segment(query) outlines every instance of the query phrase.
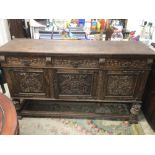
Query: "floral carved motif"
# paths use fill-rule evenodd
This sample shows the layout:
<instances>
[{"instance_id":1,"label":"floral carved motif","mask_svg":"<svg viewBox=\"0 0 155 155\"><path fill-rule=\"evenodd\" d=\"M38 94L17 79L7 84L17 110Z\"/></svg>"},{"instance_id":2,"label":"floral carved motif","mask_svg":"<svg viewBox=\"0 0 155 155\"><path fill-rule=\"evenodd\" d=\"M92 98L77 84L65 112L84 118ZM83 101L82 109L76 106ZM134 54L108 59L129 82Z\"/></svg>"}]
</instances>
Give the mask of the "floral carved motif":
<instances>
[{"instance_id":1,"label":"floral carved motif","mask_svg":"<svg viewBox=\"0 0 155 155\"><path fill-rule=\"evenodd\" d=\"M45 58L39 57L15 57L11 56L13 57L7 57L7 62L8 64L17 65L24 65L25 63L26 62L32 65L45 65L46 63L46 62Z\"/></svg>"},{"instance_id":2,"label":"floral carved motif","mask_svg":"<svg viewBox=\"0 0 155 155\"><path fill-rule=\"evenodd\" d=\"M43 78L42 74L38 73L16 73L17 78L18 76L19 82L19 86L20 92L27 93L25 92L29 93L32 93L43 92Z\"/></svg>"},{"instance_id":3,"label":"floral carved motif","mask_svg":"<svg viewBox=\"0 0 155 155\"><path fill-rule=\"evenodd\" d=\"M121 76L115 75L111 75L110 77L109 75L108 81L107 94L109 95L120 96L118 95L123 96L131 96L133 93L133 77L131 76L125 75Z\"/></svg>"},{"instance_id":4,"label":"floral carved motif","mask_svg":"<svg viewBox=\"0 0 155 155\"><path fill-rule=\"evenodd\" d=\"M146 67L147 66L147 62L144 58L144 60L134 60L130 59L132 60L126 59L128 60L124 59L106 59L105 66L108 67L127 67L138 68L136 67L140 68L138 67L142 68L140 67Z\"/></svg>"},{"instance_id":5,"label":"floral carved motif","mask_svg":"<svg viewBox=\"0 0 155 155\"><path fill-rule=\"evenodd\" d=\"M98 60L96 59L74 59L60 58L54 58L52 61L54 66L62 67L66 66L64 67L98 67Z\"/></svg>"},{"instance_id":6,"label":"floral carved motif","mask_svg":"<svg viewBox=\"0 0 155 155\"><path fill-rule=\"evenodd\" d=\"M88 74L59 74L58 77L58 86L60 94L69 95L89 95L91 94L92 80L92 75Z\"/></svg>"}]
</instances>

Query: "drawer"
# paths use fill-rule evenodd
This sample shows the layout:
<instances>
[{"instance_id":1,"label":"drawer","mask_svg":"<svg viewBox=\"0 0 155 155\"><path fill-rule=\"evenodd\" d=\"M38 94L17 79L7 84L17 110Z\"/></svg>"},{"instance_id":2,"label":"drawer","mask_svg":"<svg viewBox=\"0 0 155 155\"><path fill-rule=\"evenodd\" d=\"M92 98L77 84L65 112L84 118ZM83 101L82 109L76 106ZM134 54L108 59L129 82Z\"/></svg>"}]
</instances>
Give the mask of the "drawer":
<instances>
[{"instance_id":1,"label":"drawer","mask_svg":"<svg viewBox=\"0 0 155 155\"><path fill-rule=\"evenodd\" d=\"M106 69L115 69L120 68L124 69L122 68L127 69L141 69L148 68L149 66L149 60L142 58L144 59L136 59L130 58L132 59L126 58L106 58L105 61L102 66Z\"/></svg>"},{"instance_id":2,"label":"drawer","mask_svg":"<svg viewBox=\"0 0 155 155\"><path fill-rule=\"evenodd\" d=\"M33 57L27 56L6 56L5 61L1 64L4 66L23 66L21 67L26 66L45 66L47 62L46 57L32 56Z\"/></svg>"},{"instance_id":3,"label":"drawer","mask_svg":"<svg viewBox=\"0 0 155 155\"><path fill-rule=\"evenodd\" d=\"M82 57L53 57L52 60L52 66L54 67L58 67L63 68L61 67L77 68L98 68L99 66L99 59L97 58L91 58L80 56Z\"/></svg>"}]
</instances>

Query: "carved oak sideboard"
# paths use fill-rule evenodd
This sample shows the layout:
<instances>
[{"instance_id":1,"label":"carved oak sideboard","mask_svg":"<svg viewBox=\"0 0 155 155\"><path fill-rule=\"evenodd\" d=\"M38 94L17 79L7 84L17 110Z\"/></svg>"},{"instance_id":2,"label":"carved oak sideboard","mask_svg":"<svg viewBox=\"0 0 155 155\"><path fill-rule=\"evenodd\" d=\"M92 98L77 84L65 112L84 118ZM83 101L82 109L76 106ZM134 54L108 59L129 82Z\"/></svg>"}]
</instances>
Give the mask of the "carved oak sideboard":
<instances>
[{"instance_id":1,"label":"carved oak sideboard","mask_svg":"<svg viewBox=\"0 0 155 155\"><path fill-rule=\"evenodd\" d=\"M0 48L0 57L1 67L5 77L14 103L19 116L37 116L60 117L77 117L100 118L104 117L109 118L121 118L126 120L130 120L131 123L137 123L137 116L141 106L143 93L147 78L150 71L154 56L154 52L143 44L139 42L113 42L109 41L105 42L97 41L57 41L25 39L15 39Z\"/></svg>"}]
</instances>

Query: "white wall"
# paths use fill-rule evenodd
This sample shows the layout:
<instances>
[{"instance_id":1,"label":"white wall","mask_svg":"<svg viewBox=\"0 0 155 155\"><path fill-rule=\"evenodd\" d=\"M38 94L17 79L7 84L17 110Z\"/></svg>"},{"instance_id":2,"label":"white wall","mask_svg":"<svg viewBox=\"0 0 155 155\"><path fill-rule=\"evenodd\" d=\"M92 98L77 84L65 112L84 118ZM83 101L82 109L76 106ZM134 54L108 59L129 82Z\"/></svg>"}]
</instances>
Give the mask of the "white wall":
<instances>
[{"instance_id":1,"label":"white wall","mask_svg":"<svg viewBox=\"0 0 155 155\"><path fill-rule=\"evenodd\" d=\"M127 28L129 31L138 31L139 34L139 32L141 27L140 26L142 23L143 19L128 19Z\"/></svg>"},{"instance_id":2,"label":"white wall","mask_svg":"<svg viewBox=\"0 0 155 155\"><path fill-rule=\"evenodd\" d=\"M11 40L9 29L8 23L6 19L0 19L0 46L4 45L6 43L10 40ZM10 98L10 95L9 90L7 84L4 84L4 85L6 92L7 93L3 94ZM2 94L2 90L0 86L0 91Z\"/></svg>"},{"instance_id":3,"label":"white wall","mask_svg":"<svg viewBox=\"0 0 155 155\"><path fill-rule=\"evenodd\" d=\"M127 28L129 31L136 31L136 34L139 35L141 34L141 31L143 27L141 26L144 21L151 22L153 23L153 29L152 27L153 34L152 41L155 42L155 19L128 19ZM153 30L154 28L154 32Z\"/></svg>"},{"instance_id":4,"label":"white wall","mask_svg":"<svg viewBox=\"0 0 155 155\"><path fill-rule=\"evenodd\" d=\"M0 46L4 45L6 43L10 40L11 40L10 31L9 33L9 28L8 24L7 19L0 19Z\"/></svg>"}]
</instances>

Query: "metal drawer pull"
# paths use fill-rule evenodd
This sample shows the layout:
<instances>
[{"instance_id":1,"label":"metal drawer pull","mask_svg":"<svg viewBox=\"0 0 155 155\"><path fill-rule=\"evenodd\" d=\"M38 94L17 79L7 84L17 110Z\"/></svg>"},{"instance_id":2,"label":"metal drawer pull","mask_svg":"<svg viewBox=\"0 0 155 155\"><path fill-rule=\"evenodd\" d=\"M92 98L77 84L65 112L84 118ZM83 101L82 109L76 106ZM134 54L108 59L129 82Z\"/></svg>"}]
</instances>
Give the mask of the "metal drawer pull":
<instances>
[{"instance_id":1,"label":"metal drawer pull","mask_svg":"<svg viewBox=\"0 0 155 155\"><path fill-rule=\"evenodd\" d=\"M149 65L153 63L153 59L149 58L148 60L147 58L147 64Z\"/></svg>"},{"instance_id":2,"label":"metal drawer pull","mask_svg":"<svg viewBox=\"0 0 155 155\"><path fill-rule=\"evenodd\" d=\"M46 57L46 63L51 63L51 57Z\"/></svg>"},{"instance_id":3,"label":"metal drawer pull","mask_svg":"<svg viewBox=\"0 0 155 155\"><path fill-rule=\"evenodd\" d=\"M100 58L99 60L99 64L104 64L105 62L105 58Z\"/></svg>"},{"instance_id":4,"label":"metal drawer pull","mask_svg":"<svg viewBox=\"0 0 155 155\"><path fill-rule=\"evenodd\" d=\"M5 62L5 56L0 56L0 62Z\"/></svg>"}]
</instances>

